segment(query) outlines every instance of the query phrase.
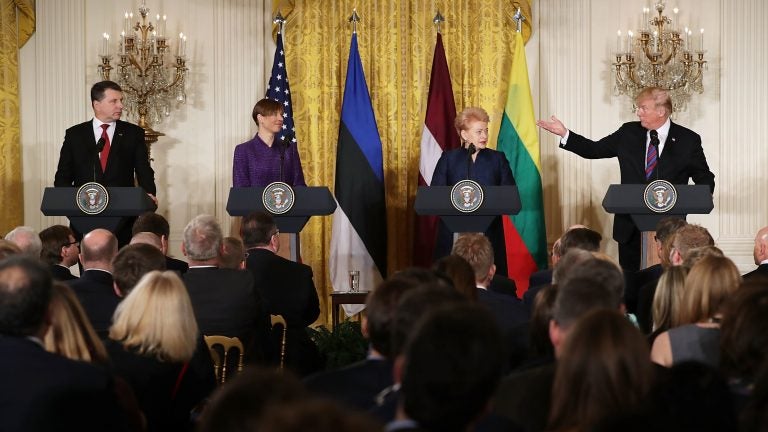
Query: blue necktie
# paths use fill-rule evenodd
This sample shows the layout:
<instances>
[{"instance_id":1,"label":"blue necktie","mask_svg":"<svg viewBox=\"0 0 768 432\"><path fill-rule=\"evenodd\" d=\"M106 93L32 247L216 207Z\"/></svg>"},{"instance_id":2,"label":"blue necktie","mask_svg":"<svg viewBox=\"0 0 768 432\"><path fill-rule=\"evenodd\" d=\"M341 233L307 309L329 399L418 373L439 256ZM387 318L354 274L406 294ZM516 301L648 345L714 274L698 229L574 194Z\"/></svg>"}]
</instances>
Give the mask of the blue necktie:
<instances>
[{"instance_id":1,"label":"blue necktie","mask_svg":"<svg viewBox=\"0 0 768 432\"><path fill-rule=\"evenodd\" d=\"M649 179L656 166L657 162L657 150L660 143L659 141L658 134L656 130L651 130L650 133L650 145L649 143L646 159L646 166L645 170L646 176L646 180Z\"/></svg>"}]
</instances>

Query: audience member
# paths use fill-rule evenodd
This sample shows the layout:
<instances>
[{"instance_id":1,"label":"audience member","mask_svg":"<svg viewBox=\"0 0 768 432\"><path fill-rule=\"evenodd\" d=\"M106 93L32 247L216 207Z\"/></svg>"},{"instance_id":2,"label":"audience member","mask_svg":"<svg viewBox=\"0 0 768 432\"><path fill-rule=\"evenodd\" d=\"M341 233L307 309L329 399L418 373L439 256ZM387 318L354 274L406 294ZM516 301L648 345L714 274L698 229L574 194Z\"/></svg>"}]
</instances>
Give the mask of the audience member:
<instances>
[{"instance_id":1,"label":"audience member","mask_svg":"<svg viewBox=\"0 0 768 432\"><path fill-rule=\"evenodd\" d=\"M168 253L169 245L170 227L168 222L162 215L152 212L146 212L138 217L134 223L132 229L132 235L142 232L150 232L160 237L161 243L161 250L166 257L166 269L176 271L182 274L186 272L188 268L188 264L181 260L171 257Z\"/></svg>"},{"instance_id":2,"label":"audience member","mask_svg":"<svg viewBox=\"0 0 768 432\"><path fill-rule=\"evenodd\" d=\"M474 271L476 290L479 303L488 308L504 332L509 332L514 326L529 321L528 311L517 298L497 293L488 289L491 280L495 273L494 255L490 240L485 235L478 233L462 234L454 244L452 253L465 259L471 266Z\"/></svg>"},{"instance_id":3,"label":"audience member","mask_svg":"<svg viewBox=\"0 0 768 432\"><path fill-rule=\"evenodd\" d=\"M317 347L307 334L306 327L318 319L320 311L318 295L314 285L312 268L307 265L291 261L276 254L279 249L279 231L271 215L259 212L251 214L243 218L241 228L241 237L247 249L246 267L253 275L256 288L264 300L268 315L282 315L287 323L285 365L302 376L306 376L320 369L321 361ZM279 337L275 334L273 347L279 346Z\"/></svg>"},{"instance_id":4,"label":"audience member","mask_svg":"<svg viewBox=\"0 0 768 432\"><path fill-rule=\"evenodd\" d=\"M105 337L111 324L113 314L120 300L114 289L114 280L112 274L112 261L118 250L118 242L116 238L111 232L104 229L95 229L84 236L81 241L81 250L79 258L84 270L79 279L68 281L69 286L73 289L90 320L92 326L100 337Z\"/></svg>"},{"instance_id":5,"label":"audience member","mask_svg":"<svg viewBox=\"0 0 768 432\"><path fill-rule=\"evenodd\" d=\"M223 236L220 224L210 215L199 215L191 220L185 228L183 235L182 251L189 261L190 268L183 276L195 314L200 331L205 335L220 335L239 338L246 349L246 355L249 362L263 359L262 346L267 330L267 320L261 295L255 288L253 275L248 272L219 267L218 262L222 247Z\"/></svg>"},{"instance_id":6,"label":"audience member","mask_svg":"<svg viewBox=\"0 0 768 432\"><path fill-rule=\"evenodd\" d=\"M756 235L754 242L754 247L753 252L754 262L758 267L754 270L748 273L743 276L744 280L748 280L759 277L763 278L768 277L768 226L767 226L760 229Z\"/></svg>"},{"instance_id":7,"label":"audience member","mask_svg":"<svg viewBox=\"0 0 768 432\"><path fill-rule=\"evenodd\" d=\"M735 265L729 258L708 255L692 267L686 278L685 289L678 317L680 325L660 334L654 341L650 358L656 363L666 367L686 361L699 361L716 368L719 363L720 320L722 319L722 306L728 298L736 289L741 282L741 278Z\"/></svg>"},{"instance_id":8,"label":"audience member","mask_svg":"<svg viewBox=\"0 0 768 432\"><path fill-rule=\"evenodd\" d=\"M349 411L331 401L317 398L310 398L281 404L277 404L265 412L257 428L251 430L260 430L272 432L303 432L307 431L320 432L370 432L383 431L383 427L370 417L360 412Z\"/></svg>"},{"instance_id":9,"label":"audience member","mask_svg":"<svg viewBox=\"0 0 768 432\"><path fill-rule=\"evenodd\" d=\"M725 257L725 256L721 249L715 246L711 246L707 245L709 246L704 246L690 249L687 256L681 265L683 267L689 272L692 267L699 261L707 256Z\"/></svg>"},{"instance_id":10,"label":"audience member","mask_svg":"<svg viewBox=\"0 0 768 432\"><path fill-rule=\"evenodd\" d=\"M615 263L594 257L591 253L581 250L571 250L564 255L553 275L557 286L557 290L552 319L549 323L549 333L556 359L560 357L563 345L566 340L573 325L590 311L601 308L622 311L624 278L621 270ZM511 420L517 425L526 430L544 430L546 426L552 397L552 386L555 374L555 363L549 363L538 367L516 372L504 378L494 399L493 408L495 413ZM561 274L563 266L569 268L568 272Z\"/></svg>"},{"instance_id":11,"label":"audience member","mask_svg":"<svg viewBox=\"0 0 768 432\"><path fill-rule=\"evenodd\" d=\"M648 356L648 346L641 333L616 310L616 308L593 310L575 323L562 347L552 389L552 403L547 430L556 431L591 430L593 426L605 418L626 413L631 413L638 409L652 386L652 366Z\"/></svg>"},{"instance_id":12,"label":"audience member","mask_svg":"<svg viewBox=\"0 0 768 432\"><path fill-rule=\"evenodd\" d=\"M21 254L21 249L14 243L8 240L0 239L0 260L4 259L12 255Z\"/></svg>"},{"instance_id":13,"label":"audience member","mask_svg":"<svg viewBox=\"0 0 768 432\"><path fill-rule=\"evenodd\" d=\"M396 419L388 426L388 430L408 430L414 427L427 431L465 431L482 417L501 376L504 365L501 332L492 316L482 306L464 303L443 306L426 315L415 328L405 347L402 357L397 360L394 373L396 381L402 383Z\"/></svg>"},{"instance_id":14,"label":"audience member","mask_svg":"<svg viewBox=\"0 0 768 432\"><path fill-rule=\"evenodd\" d=\"M222 268L241 270L245 270L245 247L241 239L236 237L224 237L223 239L219 265Z\"/></svg>"},{"instance_id":15,"label":"audience member","mask_svg":"<svg viewBox=\"0 0 768 432\"><path fill-rule=\"evenodd\" d=\"M52 278L43 264L26 256L17 256L0 261L0 380L3 390L0 394L0 412L4 430L15 431L80 430L122 430L124 425L120 423L120 415L111 390L111 380L105 371L90 364L73 360L45 351L42 341L47 330L48 312L52 289Z\"/></svg>"},{"instance_id":16,"label":"audience member","mask_svg":"<svg viewBox=\"0 0 768 432\"><path fill-rule=\"evenodd\" d=\"M659 334L679 325L679 313L685 288L685 281L687 274L687 269L683 266L674 266L665 270L658 281L652 307L653 326L649 341L652 344L655 339Z\"/></svg>"},{"instance_id":17,"label":"audience member","mask_svg":"<svg viewBox=\"0 0 768 432\"><path fill-rule=\"evenodd\" d=\"M398 301L403 294L416 288L417 284L405 278L390 278L382 283L368 295L366 302L366 312L362 321L362 332L369 342L369 351L366 359L340 369L318 373L305 379L304 383L309 390L319 394L330 397L350 407L363 411L371 410L376 404L375 398L382 390L393 385L392 370L392 327Z\"/></svg>"},{"instance_id":18,"label":"audience member","mask_svg":"<svg viewBox=\"0 0 768 432\"><path fill-rule=\"evenodd\" d=\"M40 257L41 260L48 265L54 280L63 281L78 279L70 272L69 268L78 262L79 251L79 243L75 239L74 233L69 227L61 225L54 225L41 231L39 234L42 246Z\"/></svg>"},{"instance_id":19,"label":"audience member","mask_svg":"<svg viewBox=\"0 0 768 432\"><path fill-rule=\"evenodd\" d=\"M110 329L106 347L112 361L115 373L130 384L146 417L148 431L183 430L189 428L190 411L211 393L215 386L213 367L208 351L199 334L192 306L185 288L177 273L172 271L152 271L144 276L119 305L114 316L114 323Z\"/></svg>"},{"instance_id":20,"label":"audience member","mask_svg":"<svg viewBox=\"0 0 768 432\"><path fill-rule=\"evenodd\" d=\"M28 226L18 226L5 235L4 239L15 243L20 249L22 253L35 259L39 259L42 248L42 244L39 236L36 230Z\"/></svg>"},{"instance_id":21,"label":"audience member","mask_svg":"<svg viewBox=\"0 0 768 432\"><path fill-rule=\"evenodd\" d=\"M133 235L129 244L146 244L150 245L154 247L162 252L162 245L161 238L155 234L150 232L139 232L134 234Z\"/></svg>"},{"instance_id":22,"label":"audience member","mask_svg":"<svg viewBox=\"0 0 768 432\"><path fill-rule=\"evenodd\" d=\"M547 268L533 273L529 278L529 285L528 290L535 287L552 284L552 276L553 270L562 255L561 252L561 241L559 237L553 244L550 255L551 259L551 265ZM525 302L525 295L523 298Z\"/></svg>"},{"instance_id":23,"label":"audience member","mask_svg":"<svg viewBox=\"0 0 768 432\"><path fill-rule=\"evenodd\" d=\"M674 234L669 237L664 243L669 245L669 262L670 266L682 265L686 259L690 254L691 250L706 246L714 246L714 241L711 235L704 227L694 224L686 224L674 231ZM651 281L640 288L638 295L637 316L640 328L646 335L652 333L652 318L651 311L656 288L656 281Z\"/></svg>"},{"instance_id":24,"label":"audience member","mask_svg":"<svg viewBox=\"0 0 768 432\"><path fill-rule=\"evenodd\" d=\"M114 258L112 263L113 271L113 285L118 296L125 297L145 274L155 270L160 271L166 270L166 262L165 257L160 250L151 245L140 243L134 243L126 246L121 249Z\"/></svg>"},{"instance_id":25,"label":"audience member","mask_svg":"<svg viewBox=\"0 0 768 432\"><path fill-rule=\"evenodd\" d=\"M438 259L433 265L433 270L446 275L451 281L453 286L456 290L464 295L471 301L476 301L478 297L475 279L475 274L473 268L465 259L460 256L452 254Z\"/></svg>"}]
</instances>

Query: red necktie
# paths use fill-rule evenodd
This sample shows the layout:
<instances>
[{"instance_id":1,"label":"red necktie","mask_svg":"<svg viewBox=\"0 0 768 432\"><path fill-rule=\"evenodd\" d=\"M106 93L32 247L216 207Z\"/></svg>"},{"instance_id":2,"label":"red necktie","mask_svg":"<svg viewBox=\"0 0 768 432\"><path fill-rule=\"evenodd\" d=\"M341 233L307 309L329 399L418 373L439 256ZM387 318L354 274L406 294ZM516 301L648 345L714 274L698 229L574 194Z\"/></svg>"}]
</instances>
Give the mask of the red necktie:
<instances>
[{"instance_id":1,"label":"red necktie","mask_svg":"<svg viewBox=\"0 0 768 432\"><path fill-rule=\"evenodd\" d=\"M107 131L109 124L102 124L101 127L103 130L100 138L104 140L104 146L100 154L100 161L103 173L105 172L110 149L110 141L108 136Z\"/></svg>"}]
</instances>

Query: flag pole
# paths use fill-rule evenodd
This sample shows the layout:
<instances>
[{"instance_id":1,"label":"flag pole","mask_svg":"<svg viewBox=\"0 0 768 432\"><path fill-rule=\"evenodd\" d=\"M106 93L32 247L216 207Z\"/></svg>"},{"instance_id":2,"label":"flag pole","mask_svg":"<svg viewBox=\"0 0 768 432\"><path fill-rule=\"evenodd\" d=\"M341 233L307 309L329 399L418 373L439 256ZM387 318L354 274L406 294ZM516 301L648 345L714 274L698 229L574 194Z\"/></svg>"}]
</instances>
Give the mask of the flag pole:
<instances>
[{"instance_id":1,"label":"flag pole","mask_svg":"<svg viewBox=\"0 0 768 432\"><path fill-rule=\"evenodd\" d=\"M523 23L526 19L523 15L520 7L518 6L515 13L513 17L516 23L516 31L518 32L522 32L522 27Z\"/></svg>"},{"instance_id":2,"label":"flag pole","mask_svg":"<svg viewBox=\"0 0 768 432\"><path fill-rule=\"evenodd\" d=\"M361 21L360 17L356 11L356 7L355 9L353 9L352 15L348 18L348 22L351 22L353 27L353 34L357 34L357 23Z\"/></svg>"},{"instance_id":3,"label":"flag pole","mask_svg":"<svg viewBox=\"0 0 768 432\"><path fill-rule=\"evenodd\" d=\"M286 21L279 11L278 12L276 16L275 16L272 23L278 25L278 34L283 35L283 31L284 25Z\"/></svg>"},{"instance_id":4,"label":"flag pole","mask_svg":"<svg viewBox=\"0 0 768 432\"><path fill-rule=\"evenodd\" d=\"M438 8L437 13L433 19L433 24L436 25L437 31L437 33L441 34L441 25L444 21L445 23L445 18L443 17Z\"/></svg>"}]
</instances>

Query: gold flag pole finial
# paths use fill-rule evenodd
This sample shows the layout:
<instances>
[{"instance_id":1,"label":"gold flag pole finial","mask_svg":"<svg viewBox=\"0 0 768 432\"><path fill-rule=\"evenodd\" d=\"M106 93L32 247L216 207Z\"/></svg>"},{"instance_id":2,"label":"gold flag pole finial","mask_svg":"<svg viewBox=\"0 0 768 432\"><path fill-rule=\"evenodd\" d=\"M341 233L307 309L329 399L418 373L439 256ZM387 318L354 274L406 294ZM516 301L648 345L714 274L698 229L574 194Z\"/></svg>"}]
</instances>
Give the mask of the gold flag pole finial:
<instances>
[{"instance_id":1,"label":"gold flag pole finial","mask_svg":"<svg viewBox=\"0 0 768 432\"><path fill-rule=\"evenodd\" d=\"M284 25L286 21L286 20L278 10L278 12L276 16L275 16L273 20L273 24L275 24L279 26L278 30L280 34L281 33L282 33Z\"/></svg>"},{"instance_id":2,"label":"gold flag pole finial","mask_svg":"<svg viewBox=\"0 0 768 432\"><path fill-rule=\"evenodd\" d=\"M357 23L360 22L360 17L357 12L355 7L352 14L348 19L348 22L351 22L353 26L353 34L356 34L357 30Z\"/></svg>"},{"instance_id":3,"label":"gold flag pole finial","mask_svg":"<svg viewBox=\"0 0 768 432\"><path fill-rule=\"evenodd\" d=\"M445 19L441 14L439 10L438 9L437 13L433 19L433 24L436 25L438 34L439 33L441 33L441 25L444 21L445 23Z\"/></svg>"},{"instance_id":4,"label":"gold flag pole finial","mask_svg":"<svg viewBox=\"0 0 768 432\"><path fill-rule=\"evenodd\" d=\"M523 15L520 7L518 6L514 15L513 18L515 20L517 28L516 29L517 32L522 32L522 28L523 22L526 18Z\"/></svg>"}]
</instances>

